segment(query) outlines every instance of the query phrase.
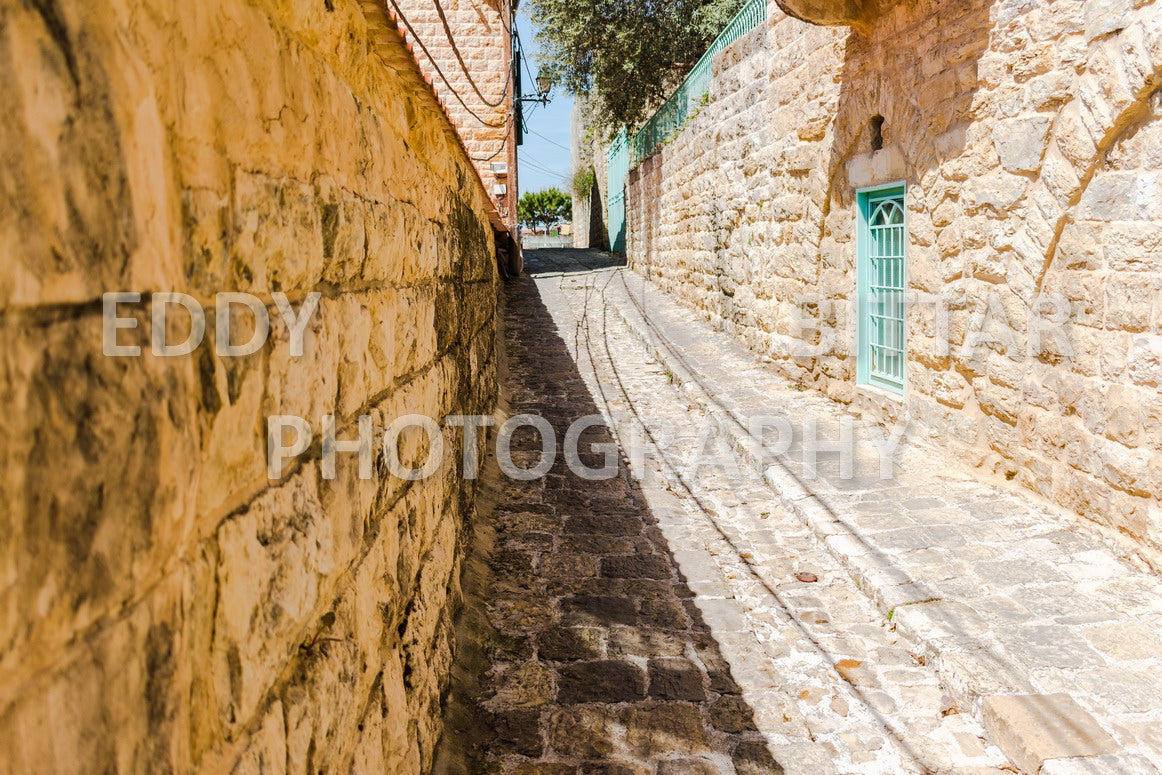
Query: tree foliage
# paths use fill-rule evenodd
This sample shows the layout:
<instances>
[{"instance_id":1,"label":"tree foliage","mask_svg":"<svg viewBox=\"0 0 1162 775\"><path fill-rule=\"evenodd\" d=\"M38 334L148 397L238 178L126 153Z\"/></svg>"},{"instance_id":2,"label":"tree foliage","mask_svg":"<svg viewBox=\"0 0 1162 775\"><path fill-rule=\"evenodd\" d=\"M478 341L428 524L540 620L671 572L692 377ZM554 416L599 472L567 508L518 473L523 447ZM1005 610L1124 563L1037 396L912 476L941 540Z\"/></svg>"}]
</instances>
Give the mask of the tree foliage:
<instances>
[{"instance_id":1,"label":"tree foliage","mask_svg":"<svg viewBox=\"0 0 1162 775\"><path fill-rule=\"evenodd\" d=\"M635 126L642 122L693 65L741 5L744 0L529 0L543 46L542 63L560 84L574 94L588 94L593 104L593 119L608 135L621 126Z\"/></svg>"},{"instance_id":2,"label":"tree foliage","mask_svg":"<svg viewBox=\"0 0 1162 775\"><path fill-rule=\"evenodd\" d=\"M556 223L568 217L571 212L571 198L558 188L552 187L541 191L529 192L522 195L518 202L518 216L522 224L533 227L542 225L547 229Z\"/></svg>"}]
</instances>

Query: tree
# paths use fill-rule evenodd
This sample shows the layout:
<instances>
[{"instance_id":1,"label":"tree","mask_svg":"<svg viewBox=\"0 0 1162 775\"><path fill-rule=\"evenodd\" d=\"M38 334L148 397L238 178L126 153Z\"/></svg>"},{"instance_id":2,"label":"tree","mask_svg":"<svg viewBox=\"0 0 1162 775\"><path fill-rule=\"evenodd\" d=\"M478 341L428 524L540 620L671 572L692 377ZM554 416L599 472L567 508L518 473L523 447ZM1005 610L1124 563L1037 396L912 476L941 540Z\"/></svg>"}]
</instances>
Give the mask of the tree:
<instances>
[{"instance_id":1,"label":"tree","mask_svg":"<svg viewBox=\"0 0 1162 775\"><path fill-rule=\"evenodd\" d=\"M552 225L567 217L571 211L571 199L559 189L553 187L541 191L524 193L518 201L518 217L523 224L534 228L538 225L544 225L547 231Z\"/></svg>"},{"instance_id":2,"label":"tree","mask_svg":"<svg viewBox=\"0 0 1162 775\"><path fill-rule=\"evenodd\" d=\"M642 122L684 75L743 4L741 0L529 0L543 46L542 65L572 94L588 94L593 102L595 123L609 135L622 126L635 126Z\"/></svg>"}]
</instances>

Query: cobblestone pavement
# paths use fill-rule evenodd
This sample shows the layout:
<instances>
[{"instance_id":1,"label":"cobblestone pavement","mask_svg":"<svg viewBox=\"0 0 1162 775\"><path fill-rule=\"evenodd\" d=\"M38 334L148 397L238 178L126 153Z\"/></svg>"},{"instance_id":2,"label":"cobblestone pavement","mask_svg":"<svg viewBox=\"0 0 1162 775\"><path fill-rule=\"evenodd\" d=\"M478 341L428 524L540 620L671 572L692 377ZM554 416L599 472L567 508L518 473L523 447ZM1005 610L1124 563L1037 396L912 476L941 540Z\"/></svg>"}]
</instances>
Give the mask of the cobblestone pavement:
<instances>
[{"instance_id":1,"label":"cobblestone pavement","mask_svg":"<svg viewBox=\"0 0 1162 775\"><path fill-rule=\"evenodd\" d=\"M842 562L754 468L734 465L725 434L683 389L671 368L655 359L638 328L627 324L607 297L622 273L599 254L542 250L528 255L528 273L507 288L505 336L509 414L538 414L550 419L559 443L573 419L603 413L623 456L617 478L584 481L559 464L543 479L496 484L497 505L481 531L488 571L470 577L465 590L483 603L475 642L467 644L483 676L473 690L475 706L450 721L446 737L459 738L473 750L472 771L530 773L919 773L995 773L1014 771L952 687L946 687L923 643L904 637L865 594ZM540 457L540 439L518 433L512 441L513 461L529 467ZM603 428L583 433L581 448L611 439ZM586 465L600 465L600 449L580 456ZM691 467L695 449L709 465Z\"/></svg>"},{"instance_id":2,"label":"cobblestone pavement","mask_svg":"<svg viewBox=\"0 0 1162 775\"><path fill-rule=\"evenodd\" d=\"M1120 555L1120 545L1089 524L1034 501L1023 492L979 481L924 440L906 436L892 478L881 480L871 441L881 435L874 426L856 427L858 453L852 471L844 473L837 459L822 456L812 472L801 433L808 420L816 424L820 440L838 439L843 413L839 405L789 384L723 333L714 331L632 272L614 269L543 280L542 293L551 311L569 307L583 373L596 372L599 385L614 375L620 391L606 391L615 421L625 408L683 430L662 444L671 460L681 461L695 428L714 426L742 464L740 471L711 472L676 488L716 518L712 530L663 531L674 547L695 535L715 548L717 565L761 591L807 561L826 571L816 574L844 590L860 587L841 609L814 584L810 591L844 645L838 649L825 639L827 658L857 660L892 699L904 676L863 636L890 618L893 638L910 638L908 650L937 670L919 672L943 683L943 700L986 720L989 731L1020 767L1033 772L1046 759L1042 772L1152 773L1162 758L1162 580ZM922 753L913 764L934 768L965 763L955 746L935 744L940 730L924 731L933 719L910 698L882 715L902 728L905 767L908 747ZM755 447L747 430L754 415L786 416L799 431L787 452L776 456ZM890 761L857 762L867 754L830 744L836 766L853 771L893 771ZM571 254L562 251L530 262L555 273L567 270ZM647 366L661 372L674 387L643 389L635 399L632 385L648 382ZM755 599L729 583L723 597L753 608ZM752 514L764 495L778 504L760 524ZM860 608L871 618L864 625L837 612ZM607 350L589 358L596 331ZM677 387L685 417L670 399ZM808 722L813 739L832 743ZM760 723L778 752L778 738ZM756 718L764 718L762 703L756 703ZM810 618L798 608L791 617Z\"/></svg>"}]
</instances>

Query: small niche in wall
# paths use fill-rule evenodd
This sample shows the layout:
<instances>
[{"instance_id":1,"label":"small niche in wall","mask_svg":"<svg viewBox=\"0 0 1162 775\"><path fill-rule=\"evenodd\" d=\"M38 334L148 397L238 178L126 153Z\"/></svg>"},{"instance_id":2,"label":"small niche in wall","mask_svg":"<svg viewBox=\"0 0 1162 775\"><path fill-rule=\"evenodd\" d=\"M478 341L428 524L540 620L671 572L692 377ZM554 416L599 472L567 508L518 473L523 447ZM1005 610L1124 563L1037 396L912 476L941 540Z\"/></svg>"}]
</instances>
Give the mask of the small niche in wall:
<instances>
[{"instance_id":1,"label":"small niche in wall","mask_svg":"<svg viewBox=\"0 0 1162 775\"><path fill-rule=\"evenodd\" d=\"M883 129L885 118L881 115L875 115L869 121L869 128L871 152L882 150L884 144L883 133Z\"/></svg>"}]
</instances>

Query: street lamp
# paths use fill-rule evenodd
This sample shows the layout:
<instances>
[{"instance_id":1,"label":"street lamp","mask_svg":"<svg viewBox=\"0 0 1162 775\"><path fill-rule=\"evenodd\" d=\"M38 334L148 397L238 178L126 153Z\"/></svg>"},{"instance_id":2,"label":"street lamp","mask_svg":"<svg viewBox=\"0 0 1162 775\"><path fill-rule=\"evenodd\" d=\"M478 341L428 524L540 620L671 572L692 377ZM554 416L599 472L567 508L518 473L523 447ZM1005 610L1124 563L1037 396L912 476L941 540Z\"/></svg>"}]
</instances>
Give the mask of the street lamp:
<instances>
[{"instance_id":1,"label":"street lamp","mask_svg":"<svg viewBox=\"0 0 1162 775\"><path fill-rule=\"evenodd\" d=\"M548 95L551 90L553 83L552 77L546 70L542 69L538 73L536 79L539 95L547 99Z\"/></svg>"},{"instance_id":2,"label":"street lamp","mask_svg":"<svg viewBox=\"0 0 1162 775\"><path fill-rule=\"evenodd\" d=\"M549 95L553 85L553 79L550 73L546 69L541 69L536 76L537 95L531 96L517 95L517 102L535 102L547 105L550 100Z\"/></svg>"}]
</instances>

